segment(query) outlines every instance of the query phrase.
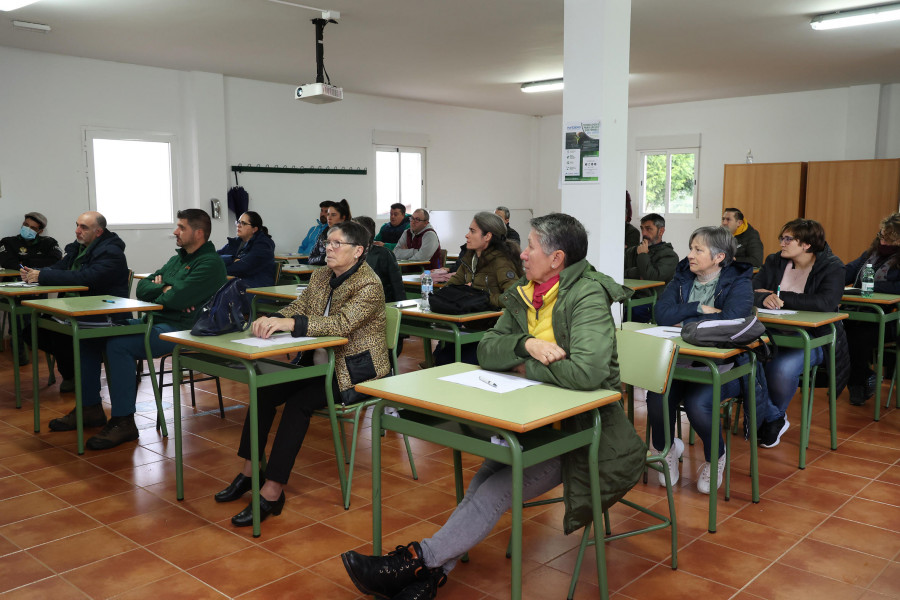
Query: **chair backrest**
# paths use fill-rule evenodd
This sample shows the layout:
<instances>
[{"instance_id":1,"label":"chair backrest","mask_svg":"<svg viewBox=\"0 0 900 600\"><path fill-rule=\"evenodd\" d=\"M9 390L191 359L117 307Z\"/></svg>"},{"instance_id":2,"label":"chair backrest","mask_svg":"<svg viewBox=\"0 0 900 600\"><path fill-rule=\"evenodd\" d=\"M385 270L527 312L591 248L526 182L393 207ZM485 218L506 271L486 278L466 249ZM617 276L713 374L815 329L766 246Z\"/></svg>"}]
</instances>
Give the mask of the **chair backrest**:
<instances>
[{"instance_id":1,"label":"chair backrest","mask_svg":"<svg viewBox=\"0 0 900 600\"><path fill-rule=\"evenodd\" d=\"M127 285L128 293L129 297L131 294L132 286L133 282L134 272L131 268L128 271L128 281Z\"/></svg>"},{"instance_id":2,"label":"chair backrest","mask_svg":"<svg viewBox=\"0 0 900 600\"><path fill-rule=\"evenodd\" d=\"M448 252L447 249L442 249L441 252L440 266L443 268L447 268L447 256Z\"/></svg>"},{"instance_id":3,"label":"chair backrest","mask_svg":"<svg viewBox=\"0 0 900 600\"><path fill-rule=\"evenodd\" d=\"M677 345L670 340L628 330L616 330L616 336L621 380L629 385L640 387L656 393L665 394L672 379L675 361L677 357Z\"/></svg>"},{"instance_id":4,"label":"chair backrest","mask_svg":"<svg viewBox=\"0 0 900 600\"><path fill-rule=\"evenodd\" d=\"M401 315L400 309L388 305L385 309L385 330L387 347L390 355L392 367L394 374L398 374L397 357L396 353L399 337L399 330Z\"/></svg>"},{"instance_id":5,"label":"chair backrest","mask_svg":"<svg viewBox=\"0 0 900 600\"><path fill-rule=\"evenodd\" d=\"M281 276L281 272L284 264L282 261L276 259L274 262L274 285L279 285L279 281Z\"/></svg>"}]
</instances>

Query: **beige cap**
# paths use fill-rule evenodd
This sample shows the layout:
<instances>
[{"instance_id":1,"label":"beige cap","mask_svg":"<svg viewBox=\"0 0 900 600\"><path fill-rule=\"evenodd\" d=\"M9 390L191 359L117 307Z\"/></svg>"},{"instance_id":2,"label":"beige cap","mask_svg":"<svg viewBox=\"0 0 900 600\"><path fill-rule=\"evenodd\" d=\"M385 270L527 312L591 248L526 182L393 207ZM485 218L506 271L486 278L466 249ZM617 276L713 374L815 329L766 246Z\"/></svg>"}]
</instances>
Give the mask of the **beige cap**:
<instances>
[{"instance_id":1,"label":"beige cap","mask_svg":"<svg viewBox=\"0 0 900 600\"><path fill-rule=\"evenodd\" d=\"M47 219L42 213L36 212L30 212L25 214L25 218L29 218L39 223L42 229L46 228L47 223Z\"/></svg>"}]
</instances>

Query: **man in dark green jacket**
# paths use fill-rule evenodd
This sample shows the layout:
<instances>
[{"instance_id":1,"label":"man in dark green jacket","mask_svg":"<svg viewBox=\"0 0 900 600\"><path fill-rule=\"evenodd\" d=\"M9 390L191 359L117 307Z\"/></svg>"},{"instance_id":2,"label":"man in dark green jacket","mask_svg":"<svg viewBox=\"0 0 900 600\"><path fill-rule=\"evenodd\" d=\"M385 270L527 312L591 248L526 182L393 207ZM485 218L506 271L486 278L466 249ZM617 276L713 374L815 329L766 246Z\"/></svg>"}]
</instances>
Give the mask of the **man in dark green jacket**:
<instances>
[{"instance_id":1,"label":"man in dark green jacket","mask_svg":"<svg viewBox=\"0 0 900 600\"><path fill-rule=\"evenodd\" d=\"M626 249L624 257L624 278L668 282L673 279L679 259L671 244L662 241L665 230L665 219L660 215L653 212L644 216L641 220L641 228L642 240L640 244ZM636 307L632 313L634 321L650 322L650 307L645 305ZM639 298L657 294L653 288L635 292L634 297Z\"/></svg>"},{"instance_id":2,"label":"man in dark green jacket","mask_svg":"<svg viewBox=\"0 0 900 600\"><path fill-rule=\"evenodd\" d=\"M161 333L189 329L193 326L199 308L227 281L225 266L212 243L208 241L211 231L210 215L200 209L187 209L178 212L178 221L174 233L179 250L164 266L140 281L136 293L137 299L163 305L163 310L154 312L154 324L150 334L150 347L154 357L172 352L174 344L159 339ZM99 433L87 441L87 447L96 450L107 449L138 438L138 431L134 419L136 396L135 364L137 360L146 360L143 334L82 341L81 350L81 372L84 422L86 426L95 426L106 421L100 398L100 369L104 350L108 361L107 375L111 405L111 417ZM51 421L51 429L58 430L76 429L74 411L65 417Z\"/></svg>"}]
</instances>

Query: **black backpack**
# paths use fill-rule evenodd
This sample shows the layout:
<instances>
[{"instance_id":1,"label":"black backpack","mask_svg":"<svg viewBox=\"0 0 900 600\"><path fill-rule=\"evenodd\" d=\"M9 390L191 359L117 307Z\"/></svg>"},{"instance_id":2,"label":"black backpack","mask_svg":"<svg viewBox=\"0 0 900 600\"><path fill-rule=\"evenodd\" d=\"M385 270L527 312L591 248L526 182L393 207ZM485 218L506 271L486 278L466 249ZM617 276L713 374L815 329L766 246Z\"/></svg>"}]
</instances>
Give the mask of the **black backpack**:
<instances>
[{"instance_id":1,"label":"black backpack","mask_svg":"<svg viewBox=\"0 0 900 600\"><path fill-rule=\"evenodd\" d=\"M774 356L774 345L762 339L767 333L764 324L757 319L756 315L737 319L713 319L690 322L682 326L681 337L685 342L699 346L708 346L722 348L737 348L754 352L759 362L764 363L769 362ZM749 347L757 340L760 344L754 348Z\"/></svg>"},{"instance_id":2,"label":"black backpack","mask_svg":"<svg viewBox=\"0 0 900 600\"><path fill-rule=\"evenodd\" d=\"M436 289L429 297L430 310L436 313L454 315L487 311L491 310L490 297L488 291L467 285L455 284Z\"/></svg>"},{"instance_id":3,"label":"black backpack","mask_svg":"<svg viewBox=\"0 0 900 600\"><path fill-rule=\"evenodd\" d=\"M241 279L235 278L228 281L200 308L199 315L191 331L192 335L203 336L212 336L244 330L249 326L243 315L242 311L245 304L247 284Z\"/></svg>"}]
</instances>

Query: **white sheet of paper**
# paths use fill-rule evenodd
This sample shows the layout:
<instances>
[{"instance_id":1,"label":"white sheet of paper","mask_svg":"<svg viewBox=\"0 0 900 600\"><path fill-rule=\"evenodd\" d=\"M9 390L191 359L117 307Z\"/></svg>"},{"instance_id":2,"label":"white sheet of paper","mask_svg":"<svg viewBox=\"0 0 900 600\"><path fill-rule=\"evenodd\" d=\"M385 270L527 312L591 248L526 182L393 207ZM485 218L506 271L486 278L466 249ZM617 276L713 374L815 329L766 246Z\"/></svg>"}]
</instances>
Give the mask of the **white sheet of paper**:
<instances>
[{"instance_id":1,"label":"white sheet of paper","mask_svg":"<svg viewBox=\"0 0 900 600\"><path fill-rule=\"evenodd\" d=\"M36 287L40 284L36 282L32 283L19 281L15 282L0 284L0 286L5 287Z\"/></svg>"},{"instance_id":2,"label":"white sheet of paper","mask_svg":"<svg viewBox=\"0 0 900 600\"><path fill-rule=\"evenodd\" d=\"M797 314L798 311L793 310L781 309L774 309L758 308L756 312L764 314L781 315L790 315Z\"/></svg>"},{"instance_id":3,"label":"white sheet of paper","mask_svg":"<svg viewBox=\"0 0 900 600\"><path fill-rule=\"evenodd\" d=\"M284 344L292 342L302 342L314 339L313 337L304 337L292 338L289 332L283 332L266 339L254 337L238 340L234 340L234 343L245 344L253 347L262 348Z\"/></svg>"},{"instance_id":4,"label":"white sheet of paper","mask_svg":"<svg viewBox=\"0 0 900 600\"><path fill-rule=\"evenodd\" d=\"M516 376L478 369L471 371L443 377L438 379L496 393L503 393L541 384L541 382L531 380ZM497 385L492 385L486 382L490 382Z\"/></svg>"},{"instance_id":5,"label":"white sheet of paper","mask_svg":"<svg viewBox=\"0 0 900 600\"><path fill-rule=\"evenodd\" d=\"M637 330L637 332L648 335L669 339L681 336L681 328L674 326L659 326Z\"/></svg>"}]
</instances>

